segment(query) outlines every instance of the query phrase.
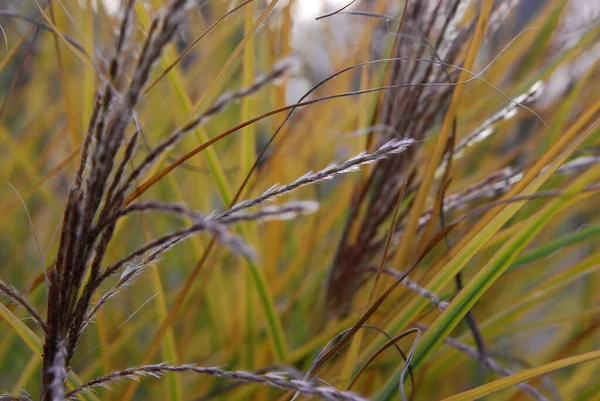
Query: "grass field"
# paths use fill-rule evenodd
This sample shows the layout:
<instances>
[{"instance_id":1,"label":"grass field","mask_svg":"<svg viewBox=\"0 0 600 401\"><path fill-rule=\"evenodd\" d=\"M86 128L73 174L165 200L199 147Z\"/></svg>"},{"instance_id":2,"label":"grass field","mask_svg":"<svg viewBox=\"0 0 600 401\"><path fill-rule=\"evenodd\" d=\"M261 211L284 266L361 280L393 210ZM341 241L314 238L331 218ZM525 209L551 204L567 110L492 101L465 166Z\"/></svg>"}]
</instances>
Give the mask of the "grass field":
<instances>
[{"instance_id":1,"label":"grass field","mask_svg":"<svg viewBox=\"0 0 600 401\"><path fill-rule=\"evenodd\" d=\"M0 395L0 400L287 400L312 398L334 400L600 400L600 215L598 211L600 184L600 10L593 0L498 1L486 0L361 0L353 2L306 0L123 0L119 3L87 0L0 1L0 215Z\"/></svg>"}]
</instances>

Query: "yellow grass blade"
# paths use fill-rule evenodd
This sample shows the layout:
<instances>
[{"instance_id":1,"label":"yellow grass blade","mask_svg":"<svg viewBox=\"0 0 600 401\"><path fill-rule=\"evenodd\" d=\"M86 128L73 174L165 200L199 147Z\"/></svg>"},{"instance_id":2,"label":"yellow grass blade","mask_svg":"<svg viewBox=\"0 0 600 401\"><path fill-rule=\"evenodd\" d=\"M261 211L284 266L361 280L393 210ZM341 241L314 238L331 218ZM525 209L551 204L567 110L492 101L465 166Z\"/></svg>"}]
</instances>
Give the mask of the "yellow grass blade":
<instances>
[{"instance_id":1,"label":"yellow grass blade","mask_svg":"<svg viewBox=\"0 0 600 401\"><path fill-rule=\"evenodd\" d=\"M476 388L451 397L446 398L442 401L466 401L475 400L526 381L532 378L574 365L594 360L600 358L600 350L582 354L546 364L520 372L512 376L506 377Z\"/></svg>"}]
</instances>

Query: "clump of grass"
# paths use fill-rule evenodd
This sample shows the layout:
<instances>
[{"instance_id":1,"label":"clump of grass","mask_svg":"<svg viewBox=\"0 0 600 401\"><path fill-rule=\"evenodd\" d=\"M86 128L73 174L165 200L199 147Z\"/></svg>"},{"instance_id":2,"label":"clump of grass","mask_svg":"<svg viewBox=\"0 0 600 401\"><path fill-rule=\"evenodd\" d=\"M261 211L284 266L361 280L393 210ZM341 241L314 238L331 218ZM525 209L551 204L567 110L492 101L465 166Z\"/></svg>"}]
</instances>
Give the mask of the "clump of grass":
<instances>
[{"instance_id":1,"label":"clump of grass","mask_svg":"<svg viewBox=\"0 0 600 401\"><path fill-rule=\"evenodd\" d=\"M125 0L118 18L72 2L35 2L33 10L21 5L3 11L9 51L0 68L14 78L0 111L0 138L6 146L2 171L11 191L0 204L5 259L0 290L9 301L0 303L0 354L7 363L0 365L0 386L10 386L0 400L120 399L293 399L313 397L331 400L445 399L470 400L493 394L494 399L589 399L598 390L592 374L597 366L597 267L595 205L598 183L597 141L599 104L591 88L597 79L598 24L586 24L584 32L569 32L574 5L569 2L547 1L524 27L514 22L526 10L516 1L355 2L323 14L308 29L295 13L295 6L247 1L229 5L175 0L143 3ZM287 40L293 35L308 36L325 26L323 43L314 43L328 59L318 64ZM301 79L316 84L294 104L287 97ZM28 256L31 237L37 248L34 258ZM564 72L571 64L579 66L571 77ZM138 380L165 375L166 381ZM349 22L358 29L345 34Z\"/></svg>"}]
</instances>

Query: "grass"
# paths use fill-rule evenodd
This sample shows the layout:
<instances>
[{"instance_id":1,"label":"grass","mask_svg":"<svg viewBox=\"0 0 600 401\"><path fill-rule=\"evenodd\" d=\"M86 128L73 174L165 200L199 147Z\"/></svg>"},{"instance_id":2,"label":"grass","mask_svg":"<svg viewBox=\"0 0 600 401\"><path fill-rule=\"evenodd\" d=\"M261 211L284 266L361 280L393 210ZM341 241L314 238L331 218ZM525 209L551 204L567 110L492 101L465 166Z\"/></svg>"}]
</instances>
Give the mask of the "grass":
<instances>
[{"instance_id":1,"label":"grass","mask_svg":"<svg viewBox=\"0 0 600 401\"><path fill-rule=\"evenodd\" d=\"M307 19L304 1L265 1L211 2L123 0L117 16L85 0L14 2L0 12L7 48L0 63L0 216L0 389L2 400L288 400L308 398L335 400L599 400L595 375L599 361L598 220L600 103L595 88L600 78L600 26L584 1L546 0L533 11L517 1L358 1L337 10L331 3Z\"/></svg>"}]
</instances>

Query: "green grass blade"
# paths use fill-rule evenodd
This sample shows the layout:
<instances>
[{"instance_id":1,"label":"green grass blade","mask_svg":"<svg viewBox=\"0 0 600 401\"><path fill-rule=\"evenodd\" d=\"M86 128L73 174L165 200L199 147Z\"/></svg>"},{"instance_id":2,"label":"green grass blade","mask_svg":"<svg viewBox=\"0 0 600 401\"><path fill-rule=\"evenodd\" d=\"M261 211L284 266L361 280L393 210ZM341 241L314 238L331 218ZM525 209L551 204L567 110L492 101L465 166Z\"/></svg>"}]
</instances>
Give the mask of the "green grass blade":
<instances>
[{"instance_id":1,"label":"green grass blade","mask_svg":"<svg viewBox=\"0 0 600 401\"><path fill-rule=\"evenodd\" d=\"M17 334L28 346L33 352L41 358L42 352L42 340L7 308L0 302L0 315L13 329ZM68 374L67 381L68 385L72 388L76 388L82 385L83 381L71 370ZM77 395L83 401L100 401L100 399L94 394L90 392L85 392Z\"/></svg>"}]
</instances>

